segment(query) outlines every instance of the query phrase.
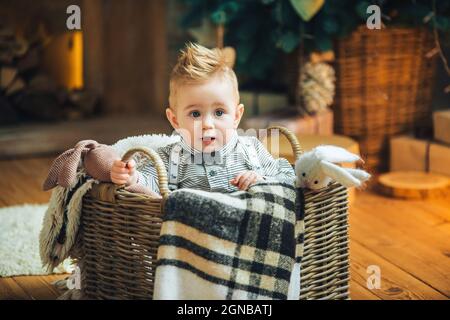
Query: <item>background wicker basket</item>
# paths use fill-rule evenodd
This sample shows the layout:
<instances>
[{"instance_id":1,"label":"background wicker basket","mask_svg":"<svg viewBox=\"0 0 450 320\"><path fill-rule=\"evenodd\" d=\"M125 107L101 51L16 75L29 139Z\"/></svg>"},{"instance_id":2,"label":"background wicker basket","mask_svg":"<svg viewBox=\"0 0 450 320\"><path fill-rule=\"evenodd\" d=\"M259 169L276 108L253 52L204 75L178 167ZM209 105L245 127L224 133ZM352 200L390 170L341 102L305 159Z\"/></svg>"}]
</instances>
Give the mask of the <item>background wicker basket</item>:
<instances>
[{"instance_id":1,"label":"background wicker basket","mask_svg":"<svg viewBox=\"0 0 450 320\"><path fill-rule=\"evenodd\" d=\"M393 135L431 126L431 108L432 88L435 71L436 58L427 59L426 55L434 46L433 34L425 29L413 28L401 28L391 27L379 30L369 30L365 25L360 27L348 37L338 42L336 46L336 60L337 84L336 102L334 107L335 125L335 131L354 138L359 142L363 158L367 159L366 164L368 170L374 172L381 172L387 169L388 138Z\"/></svg>"},{"instance_id":2,"label":"background wicker basket","mask_svg":"<svg viewBox=\"0 0 450 320\"><path fill-rule=\"evenodd\" d=\"M164 208L164 200L170 194L167 185L167 173L161 160L154 150L143 148L130 150L123 158L128 159L134 152L141 151L151 159L157 168L162 198L155 198L144 195L127 192L122 188L108 183L96 184L83 200L82 218L79 236L81 251L78 258L82 279L81 284L83 297L89 299L151 299L153 295L153 287L159 236ZM304 197L305 223L304 255L302 263L301 299L349 299L348 213L347 188L335 183L316 193L310 191L300 194ZM294 134L284 128L276 127L288 138L296 155L300 155L302 150Z\"/></svg>"}]
</instances>

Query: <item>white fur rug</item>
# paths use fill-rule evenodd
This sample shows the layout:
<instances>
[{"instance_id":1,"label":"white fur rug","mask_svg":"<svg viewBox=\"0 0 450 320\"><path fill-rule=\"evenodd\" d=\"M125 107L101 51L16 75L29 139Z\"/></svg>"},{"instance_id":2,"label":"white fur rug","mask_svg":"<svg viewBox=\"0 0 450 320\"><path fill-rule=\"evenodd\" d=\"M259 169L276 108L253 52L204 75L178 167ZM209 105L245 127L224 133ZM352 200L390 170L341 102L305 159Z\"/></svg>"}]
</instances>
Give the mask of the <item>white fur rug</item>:
<instances>
[{"instance_id":1,"label":"white fur rug","mask_svg":"<svg viewBox=\"0 0 450 320\"><path fill-rule=\"evenodd\" d=\"M0 277L20 275L42 275L49 274L42 266L39 251L39 234L42 227L43 217L48 205L42 204L40 205L23 205L0 208ZM54 269L54 273L71 273L73 269L70 259L66 259L64 262Z\"/></svg>"}]
</instances>

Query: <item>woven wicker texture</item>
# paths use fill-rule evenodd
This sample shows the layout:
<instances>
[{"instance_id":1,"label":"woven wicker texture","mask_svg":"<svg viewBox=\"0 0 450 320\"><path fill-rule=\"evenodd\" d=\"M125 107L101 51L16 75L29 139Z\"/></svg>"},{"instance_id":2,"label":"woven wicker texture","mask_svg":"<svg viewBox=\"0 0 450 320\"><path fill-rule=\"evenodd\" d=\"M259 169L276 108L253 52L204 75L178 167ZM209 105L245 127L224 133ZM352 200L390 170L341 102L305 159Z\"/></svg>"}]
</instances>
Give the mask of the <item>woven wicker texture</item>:
<instances>
[{"instance_id":1,"label":"woven wicker texture","mask_svg":"<svg viewBox=\"0 0 450 320\"><path fill-rule=\"evenodd\" d=\"M366 161L366 168L372 172L381 172L387 170L388 138L394 135L415 129L431 126L431 107L432 89L436 62L435 58L429 59L424 56L435 46L432 33L424 29L402 28L395 28L391 27L379 30L369 30L365 26L361 26L347 38L338 42L336 48L336 63L337 83L336 102L334 107L335 131L353 138L359 142L362 156Z\"/></svg>"},{"instance_id":2,"label":"woven wicker texture","mask_svg":"<svg viewBox=\"0 0 450 320\"><path fill-rule=\"evenodd\" d=\"M82 276L82 290L84 298L91 299L151 299L153 295L153 287L159 234L162 222L164 198L170 193L167 188L167 173L158 155L152 150L146 148L132 149L125 157L129 158L134 152L141 152L149 157L156 166L159 177L159 185L163 187L163 198L154 198L144 195L127 192L121 186L105 183L97 185L84 197L80 236L81 250L79 259ZM349 264L348 253L347 189L335 183L317 193L311 192L304 192L305 206L305 243L302 267L301 299L348 299ZM302 150L294 134L283 127L270 127L280 130L290 142L297 157L301 154Z\"/></svg>"},{"instance_id":3,"label":"woven wicker texture","mask_svg":"<svg viewBox=\"0 0 450 320\"><path fill-rule=\"evenodd\" d=\"M325 190L317 193L310 191L304 192L305 206L305 226L304 255L302 261L301 292L300 299L312 300L323 299L349 299L349 260L348 237L348 212L347 189L341 185L334 183Z\"/></svg>"}]
</instances>

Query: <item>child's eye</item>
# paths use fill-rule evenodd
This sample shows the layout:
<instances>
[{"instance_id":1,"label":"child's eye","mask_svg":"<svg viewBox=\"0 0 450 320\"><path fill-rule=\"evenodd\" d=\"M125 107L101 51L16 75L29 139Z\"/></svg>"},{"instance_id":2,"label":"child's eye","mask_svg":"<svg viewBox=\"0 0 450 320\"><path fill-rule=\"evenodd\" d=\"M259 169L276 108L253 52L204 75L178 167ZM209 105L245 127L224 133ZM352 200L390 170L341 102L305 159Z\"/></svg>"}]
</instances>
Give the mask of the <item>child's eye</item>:
<instances>
[{"instance_id":1,"label":"child's eye","mask_svg":"<svg viewBox=\"0 0 450 320\"><path fill-rule=\"evenodd\" d=\"M221 117L222 116L224 112L221 110L216 110L215 113L216 116Z\"/></svg>"},{"instance_id":2,"label":"child's eye","mask_svg":"<svg viewBox=\"0 0 450 320\"><path fill-rule=\"evenodd\" d=\"M193 111L190 113L192 117L196 118L200 116L200 112L196 111Z\"/></svg>"}]
</instances>

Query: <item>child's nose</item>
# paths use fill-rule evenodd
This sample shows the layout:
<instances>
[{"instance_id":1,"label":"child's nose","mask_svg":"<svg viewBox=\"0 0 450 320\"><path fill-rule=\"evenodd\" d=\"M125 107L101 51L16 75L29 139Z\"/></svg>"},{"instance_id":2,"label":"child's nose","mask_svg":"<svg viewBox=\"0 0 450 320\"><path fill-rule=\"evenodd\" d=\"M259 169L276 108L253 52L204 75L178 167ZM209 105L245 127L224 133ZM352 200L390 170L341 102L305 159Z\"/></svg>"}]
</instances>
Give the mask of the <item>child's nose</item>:
<instances>
[{"instance_id":1,"label":"child's nose","mask_svg":"<svg viewBox=\"0 0 450 320\"><path fill-rule=\"evenodd\" d=\"M204 117L202 125L203 125L203 129L207 129L214 128L214 121L212 117L208 116Z\"/></svg>"}]
</instances>

